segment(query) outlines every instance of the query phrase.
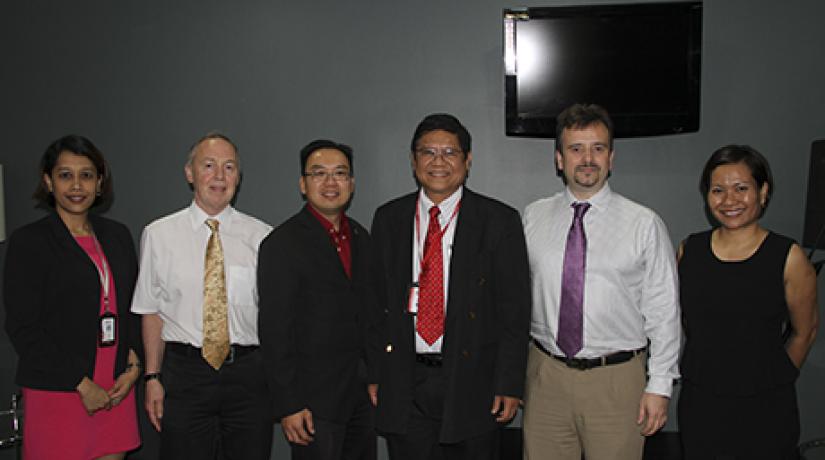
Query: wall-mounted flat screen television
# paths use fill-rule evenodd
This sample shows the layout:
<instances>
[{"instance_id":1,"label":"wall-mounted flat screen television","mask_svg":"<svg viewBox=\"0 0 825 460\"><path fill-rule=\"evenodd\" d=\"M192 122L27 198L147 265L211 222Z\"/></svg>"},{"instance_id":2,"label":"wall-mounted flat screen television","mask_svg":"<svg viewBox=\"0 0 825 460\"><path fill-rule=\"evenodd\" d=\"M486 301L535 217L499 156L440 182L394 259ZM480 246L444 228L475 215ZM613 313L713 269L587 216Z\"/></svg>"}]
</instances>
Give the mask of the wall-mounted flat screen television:
<instances>
[{"instance_id":1,"label":"wall-mounted flat screen television","mask_svg":"<svg viewBox=\"0 0 825 460\"><path fill-rule=\"evenodd\" d=\"M555 138L555 117L565 108L574 103L596 103L606 108L614 121L616 137L637 137L695 132L699 130L702 26L702 2L676 2L527 8L504 10L504 46L506 133L511 136Z\"/></svg>"}]
</instances>

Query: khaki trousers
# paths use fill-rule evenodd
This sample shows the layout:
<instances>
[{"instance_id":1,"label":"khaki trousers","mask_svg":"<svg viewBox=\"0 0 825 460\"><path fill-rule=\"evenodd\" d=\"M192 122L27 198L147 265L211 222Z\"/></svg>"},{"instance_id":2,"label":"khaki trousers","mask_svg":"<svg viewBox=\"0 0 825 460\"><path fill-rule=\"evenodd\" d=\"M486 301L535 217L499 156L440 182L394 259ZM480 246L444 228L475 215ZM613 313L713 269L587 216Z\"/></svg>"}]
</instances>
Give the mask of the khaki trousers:
<instances>
[{"instance_id":1,"label":"khaki trousers","mask_svg":"<svg viewBox=\"0 0 825 460\"><path fill-rule=\"evenodd\" d=\"M587 460L638 460L642 458L644 439L636 422L638 417L640 400L646 383L645 374L646 352L624 363L584 370L572 369L560 361L548 356L531 344L528 360L524 406L524 460L582 460L582 453Z\"/></svg>"}]
</instances>

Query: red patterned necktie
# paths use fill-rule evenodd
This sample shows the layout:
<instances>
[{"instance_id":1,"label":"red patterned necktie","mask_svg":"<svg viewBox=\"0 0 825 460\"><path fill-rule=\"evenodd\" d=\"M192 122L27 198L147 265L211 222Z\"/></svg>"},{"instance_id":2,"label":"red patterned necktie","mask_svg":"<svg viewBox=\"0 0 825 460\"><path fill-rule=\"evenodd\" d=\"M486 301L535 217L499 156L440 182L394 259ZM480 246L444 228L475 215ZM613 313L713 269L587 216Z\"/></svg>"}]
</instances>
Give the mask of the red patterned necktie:
<instances>
[{"instance_id":1,"label":"red patterned necktie","mask_svg":"<svg viewBox=\"0 0 825 460\"><path fill-rule=\"evenodd\" d=\"M438 218L440 211L437 206L432 206L429 211L430 217L424 248L423 261L419 278L419 298L416 328L418 333L428 345L432 345L437 339L443 335L444 323L444 300L443 277L442 234Z\"/></svg>"},{"instance_id":2,"label":"red patterned necktie","mask_svg":"<svg viewBox=\"0 0 825 460\"><path fill-rule=\"evenodd\" d=\"M587 203L573 203L574 217L568 235L563 263L563 267L559 321L557 339L557 344L567 357L572 358L580 351L583 345L583 307L584 281L586 254L586 237L584 232L583 217L591 205Z\"/></svg>"}]
</instances>

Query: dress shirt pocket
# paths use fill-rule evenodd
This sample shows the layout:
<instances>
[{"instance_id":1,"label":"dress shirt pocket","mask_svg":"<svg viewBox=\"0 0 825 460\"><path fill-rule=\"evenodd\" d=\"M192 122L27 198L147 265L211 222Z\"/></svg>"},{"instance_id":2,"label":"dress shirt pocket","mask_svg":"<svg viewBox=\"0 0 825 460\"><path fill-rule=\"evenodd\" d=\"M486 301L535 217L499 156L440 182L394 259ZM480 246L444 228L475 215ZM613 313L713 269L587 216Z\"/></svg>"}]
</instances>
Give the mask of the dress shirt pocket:
<instances>
[{"instance_id":1,"label":"dress shirt pocket","mask_svg":"<svg viewBox=\"0 0 825 460\"><path fill-rule=\"evenodd\" d=\"M257 304L257 297L258 299L256 280L256 269L244 266L230 265L227 268L227 292L229 303L235 307L239 307L254 308Z\"/></svg>"}]
</instances>

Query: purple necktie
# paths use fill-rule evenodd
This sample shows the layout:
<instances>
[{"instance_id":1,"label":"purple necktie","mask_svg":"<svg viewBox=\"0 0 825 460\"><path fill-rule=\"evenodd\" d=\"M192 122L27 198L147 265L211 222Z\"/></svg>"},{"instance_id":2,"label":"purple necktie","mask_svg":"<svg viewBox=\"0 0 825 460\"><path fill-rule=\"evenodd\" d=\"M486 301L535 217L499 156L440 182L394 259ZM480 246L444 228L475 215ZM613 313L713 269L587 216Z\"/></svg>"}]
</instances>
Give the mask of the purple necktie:
<instances>
[{"instance_id":1,"label":"purple necktie","mask_svg":"<svg viewBox=\"0 0 825 460\"><path fill-rule=\"evenodd\" d=\"M557 344L567 357L572 358L581 350L583 343L583 304L586 251L586 237L584 232L583 217L590 207L590 203L575 203L571 205L574 209L574 217L568 234L564 258L562 280L560 309L557 339Z\"/></svg>"}]
</instances>

